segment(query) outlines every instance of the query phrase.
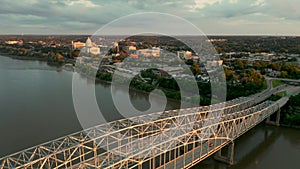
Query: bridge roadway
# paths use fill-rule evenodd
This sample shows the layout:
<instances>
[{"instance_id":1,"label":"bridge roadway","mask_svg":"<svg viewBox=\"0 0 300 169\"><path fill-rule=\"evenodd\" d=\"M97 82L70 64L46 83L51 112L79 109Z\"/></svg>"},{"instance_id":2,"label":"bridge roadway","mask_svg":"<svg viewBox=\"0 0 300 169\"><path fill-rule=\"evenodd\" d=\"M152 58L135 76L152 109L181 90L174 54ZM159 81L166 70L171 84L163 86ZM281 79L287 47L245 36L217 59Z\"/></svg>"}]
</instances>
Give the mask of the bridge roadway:
<instances>
[{"instance_id":1,"label":"bridge roadway","mask_svg":"<svg viewBox=\"0 0 300 169\"><path fill-rule=\"evenodd\" d=\"M243 97L230 101L209 106L167 111L120 120L101 125L82 131L27 149L0 159L0 169L13 168L152 168L176 166L180 166L180 160L184 159L181 165L187 167L207 157L220 149L243 133L254 126L284 105L288 98L284 98L275 103L267 102L254 106L261 102L274 93L291 88L290 86L284 85L273 89L269 88L265 91L261 93L247 97Z\"/></svg>"},{"instance_id":2,"label":"bridge roadway","mask_svg":"<svg viewBox=\"0 0 300 169\"><path fill-rule=\"evenodd\" d=\"M291 79L283 78L279 78L267 77L265 76L266 79L273 80L277 80L289 82L293 82L300 83L300 80L298 79Z\"/></svg>"}]
</instances>

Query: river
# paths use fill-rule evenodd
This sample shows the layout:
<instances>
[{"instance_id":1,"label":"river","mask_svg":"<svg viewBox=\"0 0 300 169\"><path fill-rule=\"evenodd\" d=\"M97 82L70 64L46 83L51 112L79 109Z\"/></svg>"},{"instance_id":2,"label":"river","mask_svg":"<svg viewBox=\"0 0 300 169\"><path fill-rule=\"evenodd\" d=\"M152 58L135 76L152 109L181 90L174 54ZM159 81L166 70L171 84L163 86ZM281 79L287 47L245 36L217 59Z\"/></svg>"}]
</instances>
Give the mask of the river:
<instances>
[{"instance_id":1,"label":"river","mask_svg":"<svg viewBox=\"0 0 300 169\"><path fill-rule=\"evenodd\" d=\"M83 130L76 116L72 99L72 79L73 73L54 66L49 66L45 62L16 60L6 57L0 56L0 130L1 134L0 141L0 157L13 153L50 140L81 130ZM300 166L300 135L299 130L284 128L278 128L261 124L244 135L237 140L235 146L235 166L229 166L216 162L210 157L193 168L201 169L265 169L269 168L276 169L298 169ZM112 120L116 115L116 109L113 104L109 84L103 83L97 83L95 87L98 103L101 98L105 98L105 103L100 104L102 113L106 113ZM146 110L149 108L148 95L142 92L136 91L131 91L130 96L132 104L139 110ZM168 101L165 109L177 109L179 104L173 101ZM115 94L124 98L126 91L121 88ZM82 82L90 85L94 82L84 77L81 77ZM158 98L154 104L161 104Z\"/></svg>"}]
</instances>

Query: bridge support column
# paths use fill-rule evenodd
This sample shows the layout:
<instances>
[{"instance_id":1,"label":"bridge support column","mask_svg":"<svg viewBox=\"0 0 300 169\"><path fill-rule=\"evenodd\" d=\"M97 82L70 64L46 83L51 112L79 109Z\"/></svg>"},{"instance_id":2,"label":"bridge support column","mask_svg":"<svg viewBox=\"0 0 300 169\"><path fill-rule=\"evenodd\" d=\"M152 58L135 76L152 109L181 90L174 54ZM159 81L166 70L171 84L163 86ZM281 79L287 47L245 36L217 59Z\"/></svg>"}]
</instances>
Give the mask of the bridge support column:
<instances>
[{"instance_id":1,"label":"bridge support column","mask_svg":"<svg viewBox=\"0 0 300 169\"><path fill-rule=\"evenodd\" d=\"M271 116L268 117L266 121L266 124L278 126L280 126L280 116L281 110L279 109L276 114L276 120L275 121L271 121Z\"/></svg>"},{"instance_id":2,"label":"bridge support column","mask_svg":"<svg viewBox=\"0 0 300 169\"><path fill-rule=\"evenodd\" d=\"M221 162L231 165L235 164L234 163L234 142L232 142L227 145L228 149L227 153L224 157L224 155L222 155L222 149L221 149L215 154L214 159Z\"/></svg>"}]
</instances>

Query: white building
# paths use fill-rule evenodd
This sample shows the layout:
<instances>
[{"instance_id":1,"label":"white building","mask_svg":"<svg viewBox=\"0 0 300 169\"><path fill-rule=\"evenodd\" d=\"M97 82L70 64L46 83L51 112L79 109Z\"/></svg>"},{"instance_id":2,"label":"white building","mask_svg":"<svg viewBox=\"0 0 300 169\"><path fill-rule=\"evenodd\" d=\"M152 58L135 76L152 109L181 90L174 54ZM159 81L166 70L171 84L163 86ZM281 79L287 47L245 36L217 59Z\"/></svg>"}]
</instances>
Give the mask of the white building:
<instances>
[{"instance_id":1,"label":"white building","mask_svg":"<svg viewBox=\"0 0 300 169\"><path fill-rule=\"evenodd\" d=\"M16 44L23 45L23 41L22 40L16 41L18 40L9 40L4 42L7 44L12 45Z\"/></svg>"},{"instance_id":2,"label":"white building","mask_svg":"<svg viewBox=\"0 0 300 169\"><path fill-rule=\"evenodd\" d=\"M206 67L209 69L211 69L219 67L223 65L223 60L213 60L211 61L207 61L206 63Z\"/></svg>"},{"instance_id":3,"label":"white building","mask_svg":"<svg viewBox=\"0 0 300 169\"><path fill-rule=\"evenodd\" d=\"M179 59L183 59L188 60L192 59L192 52L188 51L177 51L177 56Z\"/></svg>"},{"instance_id":4,"label":"white building","mask_svg":"<svg viewBox=\"0 0 300 169\"><path fill-rule=\"evenodd\" d=\"M152 49L143 49L137 50L137 54L140 56L144 56L148 57L152 56L155 57L159 57L161 52L161 50L158 46L157 48L153 47Z\"/></svg>"},{"instance_id":5,"label":"white building","mask_svg":"<svg viewBox=\"0 0 300 169\"><path fill-rule=\"evenodd\" d=\"M86 39L85 48L85 52L88 53L95 55L101 54L100 53L100 49L97 45L93 43L91 39L88 37L87 41Z\"/></svg>"},{"instance_id":6,"label":"white building","mask_svg":"<svg viewBox=\"0 0 300 169\"><path fill-rule=\"evenodd\" d=\"M177 51L177 57L180 59L185 59L186 55L184 51Z\"/></svg>"},{"instance_id":7,"label":"white building","mask_svg":"<svg viewBox=\"0 0 300 169\"><path fill-rule=\"evenodd\" d=\"M136 47L134 46L129 46L128 49L130 51L136 51Z\"/></svg>"},{"instance_id":8,"label":"white building","mask_svg":"<svg viewBox=\"0 0 300 169\"><path fill-rule=\"evenodd\" d=\"M113 44L113 48L116 49L117 52L119 52L119 46L118 42L114 42Z\"/></svg>"},{"instance_id":9,"label":"white building","mask_svg":"<svg viewBox=\"0 0 300 169\"><path fill-rule=\"evenodd\" d=\"M192 52L188 51L186 51L185 54L185 59L187 60L191 59L192 55Z\"/></svg>"},{"instance_id":10,"label":"white building","mask_svg":"<svg viewBox=\"0 0 300 169\"><path fill-rule=\"evenodd\" d=\"M85 43L79 41L77 42L72 41L72 47L73 49L77 49L80 48L85 47Z\"/></svg>"}]
</instances>

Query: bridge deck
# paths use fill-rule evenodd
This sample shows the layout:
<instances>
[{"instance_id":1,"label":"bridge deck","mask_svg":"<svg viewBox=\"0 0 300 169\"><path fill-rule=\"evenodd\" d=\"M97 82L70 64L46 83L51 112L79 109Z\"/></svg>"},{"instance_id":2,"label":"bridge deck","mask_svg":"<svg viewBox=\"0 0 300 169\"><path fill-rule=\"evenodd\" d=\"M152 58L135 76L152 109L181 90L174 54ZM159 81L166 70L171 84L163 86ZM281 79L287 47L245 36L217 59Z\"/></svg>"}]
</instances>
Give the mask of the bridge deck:
<instances>
[{"instance_id":1,"label":"bridge deck","mask_svg":"<svg viewBox=\"0 0 300 169\"><path fill-rule=\"evenodd\" d=\"M198 161L203 159L219 149L229 141L233 140L243 133L247 131L259 122L277 110L287 102L288 98L284 98L275 103L267 102L254 106L255 105L268 97L276 91L285 89L288 86L280 86L277 88L266 91L258 95L240 98L224 103L217 104L209 106L175 110L163 112L154 113L128 119L124 119L97 126L30 148L0 159L0 169L21 168L67 168L78 167L83 168L87 166L97 168L139 168L145 165L155 167L164 166L173 160L180 160L182 155L188 161L190 151L194 151L192 161ZM169 161L165 159L161 156L168 156ZM196 152L197 149L201 150L201 153ZM188 166L185 162L183 165Z\"/></svg>"}]
</instances>

